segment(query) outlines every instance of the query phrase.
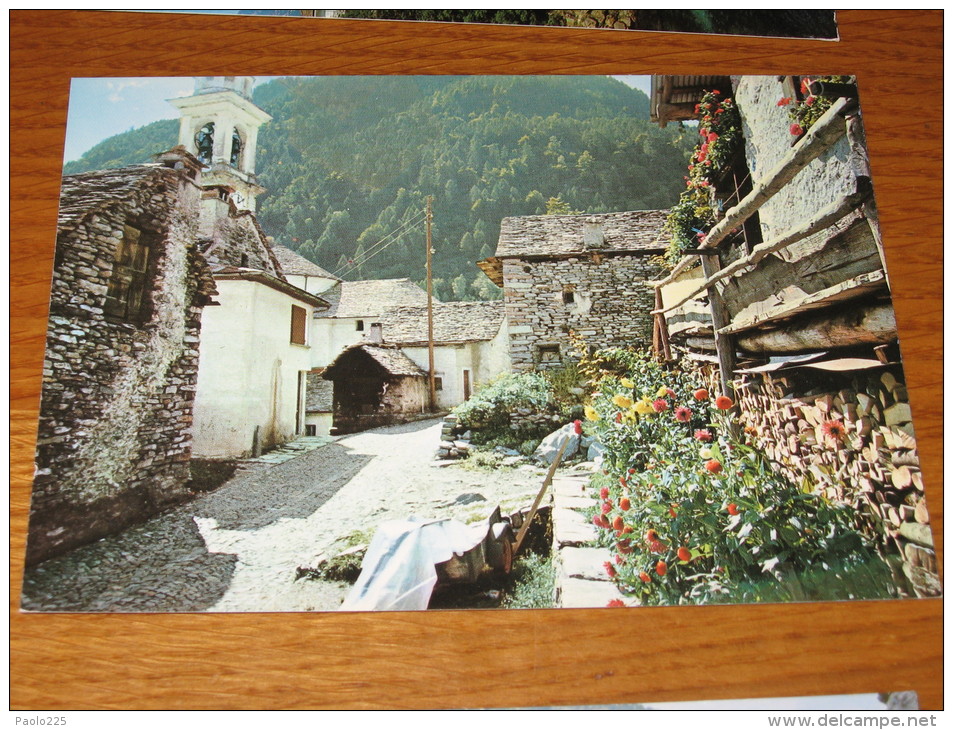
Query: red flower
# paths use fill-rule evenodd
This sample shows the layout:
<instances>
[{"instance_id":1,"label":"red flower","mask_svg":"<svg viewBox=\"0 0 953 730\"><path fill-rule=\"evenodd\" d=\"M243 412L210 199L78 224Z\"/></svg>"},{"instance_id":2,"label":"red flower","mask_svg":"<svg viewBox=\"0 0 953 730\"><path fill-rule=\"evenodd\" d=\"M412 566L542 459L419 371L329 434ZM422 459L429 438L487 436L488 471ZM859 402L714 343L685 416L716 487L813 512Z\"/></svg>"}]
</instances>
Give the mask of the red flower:
<instances>
[{"instance_id":1,"label":"red flower","mask_svg":"<svg viewBox=\"0 0 953 730\"><path fill-rule=\"evenodd\" d=\"M667 572L667 565L665 561L659 560L655 568L656 573L660 576L665 576Z\"/></svg>"},{"instance_id":2,"label":"red flower","mask_svg":"<svg viewBox=\"0 0 953 730\"><path fill-rule=\"evenodd\" d=\"M602 514L606 514L611 511L613 506L611 502L611 501L606 500L603 504L601 510L602 508Z\"/></svg>"},{"instance_id":3,"label":"red flower","mask_svg":"<svg viewBox=\"0 0 953 730\"><path fill-rule=\"evenodd\" d=\"M727 510L730 515L734 516L739 514L739 509L735 503L729 503L727 506Z\"/></svg>"},{"instance_id":4,"label":"red flower","mask_svg":"<svg viewBox=\"0 0 953 730\"><path fill-rule=\"evenodd\" d=\"M635 468L631 467L630 466L627 471L629 475L635 474L636 470Z\"/></svg>"},{"instance_id":5,"label":"red flower","mask_svg":"<svg viewBox=\"0 0 953 730\"><path fill-rule=\"evenodd\" d=\"M664 552L666 547L665 544L659 541L652 541L649 546L650 551L654 553L659 554Z\"/></svg>"},{"instance_id":6,"label":"red flower","mask_svg":"<svg viewBox=\"0 0 953 730\"><path fill-rule=\"evenodd\" d=\"M616 571L615 567L608 561L604 563L604 568L606 572L610 578L614 578L616 575Z\"/></svg>"},{"instance_id":7,"label":"red flower","mask_svg":"<svg viewBox=\"0 0 953 730\"><path fill-rule=\"evenodd\" d=\"M592 521L595 526L600 527L607 527L608 523L606 519L601 515L594 516Z\"/></svg>"},{"instance_id":8,"label":"red flower","mask_svg":"<svg viewBox=\"0 0 953 730\"><path fill-rule=\"evenodd\" d=\"M692 414L692 410L684 406L680 407L676 408L674 413L676 421L683 422L687 422L691 420Z\"/></svg>"},{"instance_id":9,"label":"red flower","mask_svg":"<svg viewBox=\"0 0 953 730\"><path fill-rule=\"evenodd\" d=\"M712 90L711 93L715 95L719 95L722 93L718 90Z\"/></svg>"},{"instance_id":10,"label":"red flower","mask_svg":"<svg viewBox=\"0 0 953 730\"><path fill-rule=\"evenodd\" d=\"M622 534L629 534L633 532L633 528L629 526L625 526L622 531Z\"/></svg>"},{"instance_id":11,"label":"red flower","mask_svg":"<svg viewBox=\"0 0 953 730\"><path fill-rule=\"evenodd\" d=\"M607 487L603 487L600 491L600 498L604 500L608 498L609 494L609 490Z\"/></svg>"},{"instance_id":12,"label":"red flower","mask_svg":"<svg viewBox=\"0 0 953 730\"><path fill-rule=\"evenodd\" d=\"M777 102L777 106L782 107L782 106L786 106L790 104L792 99L791 97L783 97Z\"/></svg>"},{"instance_id":13,"label":"red flower","mask_svg":"<svg viewBox=\"0 0 953 730\"><path fill-rule=\"evenodd\" d=\"M622 487L626 487L627 483L625 477L620 477L619 482Z\"/></svg>"},{"instance_id":14,"label":"red flower","mask_svg":"<svg viewBox=\"0 0 953 730\"><path fill-rule=\"evenodd\" d=\"M648 529L645 536L646 541L650 543L653 542L658 541L658 536L657 532L653 529Z\"/></svg>"},{"instance_id":15,"label":"red flower","mask_svg":"<svg viewBox=\"0 0 953 730\"><path fill-rule=\"evenodd\" d=\"M721 395L716 398L715 403L717 409L722 410L727 410L731 409L734 405L733 401L729 396Z\"/></svg>"},{"instance_id":16,"label":"red flower","mask_svg":"<svg viewBox=\"0 0 953 730\"><path fill-rule=\"evenodd\" d=\"M821 425L822 433L833 441L840 441L846 434L845 426L840 421L832 420L828 420Z\"/></svg>"},{"instance_id":17,"label":"red flower","mask_svg":"<svg viewBox=\"0 0 953 730\"><path fill-rule=\"evenodd\" d=\"M574 431L577 435L581 435L583 431L582 428L582 424L581 420L575 420L573 424L574 426Z\"/></svg>"},{"instance_id":18,"label":"red flower","mask_svg":"<svg viewBox=\"0 0 953 730\"><path fill-rule=\"evenodd\" d=\"M669 513L672 518L675 519L677 515L673 505L669 507Z\"/></svg>"},{"instance_id":19,"label":"red flower","mask_svg":"<svg viewBox=\"0 0 953 730\"><path fill-rule=\"evenodd\" d=\"M694 112L696 115L700 113L700 104L696 104L694 110Z\"/></svg>"},{"instance_id":20,"label":"red flower","mask_svg":"<svg viewBox=\"0 0 953 730\"><path fill-rule=\"evenodd\" d=\"M699 429L695 431L694 436L695 439L704 442L711 442L713 437L711 432L706 429Z\"/></svg>"},{"instance_id":21,"label":"red flower","mask_svg":"<svg viewBox=\"0 0 953 730\"><path fill-rule=\"evenodd\" d=\"M621 423L622 417L622 413L620 412L619 411L616 415L615 419L616 423Z\"/></svg>"},{"instance_id":22,"label":"red flower","mask_svg":"<svg viewBox=\"0 0 953 730\"><path fill-rule=\"evenodd\" d=\"M789 131L792 136L800 136L804 131L802 127L798 123L794 123L790 126Z\"/></svg>"},{"instance_id":23,"label":"red flower","mask_svg":"<svg viewBox=\"0 0 953 730\"><path fill-rule=\"evenodd\" d=\"M649 575L645 572L644 571L640 571L639 578L643 581L641 582L647 583L651 582L651 579Z\"/></svg>"},{"instance_id":24,"label":"red flower","mask_svg":"<svg viewBox=\"0 0 953 730\"><path fill-rule=\"evenodd\" d=\"M622 497L619 502L619 508L623 511L628 511L631 505L630 500L626 497Z\"/></svg>"},{"instance_id":25,"label":"red flower","mask_svg":"<svg viewBox=\"0 0 953 730\"><path fill-rule=\"evenodd\" d=\"M692 556L690 551L685 547L683 546L678 549L677 553L679 560L686 562L690 561Z\"/></svg>"},{"instance_id":26,"label":"red flower","mask_svg":"<svg viewBox=\"0 0 953 730\"><path fill-rule=\"evenodd\" d=\"M705 466L706 470L713 474L716 474L722 471L722 466L720 462L713 459L706 462Z\"/></svg>"},{"instance_id":27,"label":"red flower","mask_svg":"<svg viewBox=\"0 0 953 730\"><path fill-rule=\"evenodd\" d=\"M668 403L662 399L658 399L653 402L652 406L655 411L659 413L666 411L668 408Z\"/></svg>"},{"instance_id":28,"label":"red flower","mask_svg":"<svg viewBox=\"0 0 953 730\"><path fill-rule=\"evenodd\" d=\"M810 78L806 77L802 80L800 89L802 94L809 94L809 86L811 82Z\"/></svg>"},{"instance_id":29,"label":"red flower","mask_svg":"<svg viewBox=\"0 0 953 730\"><path fill-rule=\"evenodd\" d=\"M720 136L716 133L713 132L709 133L707 138L709 143L716 141L719 137Z\"/></svg>"},{"instance_id":30,"label":"red flower","mask_svg":"<svg viewBox=\"0 0 953 730\"><path fill-rule=\"evenodd\" d=\"M671 398L674 399L676 398L676 394L674 390L670 388L666 388L666 395Z\"/></svg>"},{"instance_id":31,"label":"red flower","mask_svg":"<svg viewBox=\"0 0 953 730\"><path fill-rule=\"evenodd\" d=\"M724 113L724 109L720 108L716 110L715 114L720 114Z\"/></svg>"},{"instance_id":32,"label":"red flower","mask_svg":"<svg viewBox=\"0 0 953 730\"><path fill-rule=\"evenodd\" d=\"M617 548L620 554L629 554L633 552L633 549L631 545L631 540L626 539L621 541L617 544Z\"/></svg>"},{"instance_id":33,"label":"red flower","mask_svg":"<svg viewBox=\"0 0 953 730\"><path fill-rule=\"evenodd\" d=\"M620 555L616 555L615 558L615 562L617 565L621 565L625 562L624 558Z\"/></svg>"},{"instance_id":34,"label":"red flower","mask_svg":"<svg viewBox=\"0 0 953 730\"><path fill-rule=\"evenodd\" d=\"M702 388L693 391L693 396L696 400L700 401L709 400L709 390Z\"/></svg>"},{"instance_id":35,"label":"red flower","mask_svg":"<svg viewBox=\"0 0 953 730\"><path fill-rule=\"evenodd\" d=\"M612 522L612 527L613 529L621 532L624 526L624 522L621 516L616 516Z\"/></svg>"},{"instance_id":36,"label":"red flower","mask_svg":"<svg viewBox=\"0 0 953 730\"><path fill-rule=\"evenodd\" d=\"M611 599L605 606L611 608L620 607L626 607L626 604L620 599Z\"/></svg>"},{"instance_id":37,"label":"red flower","mask_svg":"<svg viewBox=\"0 0 953 730\"><path fill-rule=\"evenodd\" d=\"M813 105L815 101L816 98L814 96L810 96L804 101L805 105L809 107Z\"/></svg>"}]
</instances>

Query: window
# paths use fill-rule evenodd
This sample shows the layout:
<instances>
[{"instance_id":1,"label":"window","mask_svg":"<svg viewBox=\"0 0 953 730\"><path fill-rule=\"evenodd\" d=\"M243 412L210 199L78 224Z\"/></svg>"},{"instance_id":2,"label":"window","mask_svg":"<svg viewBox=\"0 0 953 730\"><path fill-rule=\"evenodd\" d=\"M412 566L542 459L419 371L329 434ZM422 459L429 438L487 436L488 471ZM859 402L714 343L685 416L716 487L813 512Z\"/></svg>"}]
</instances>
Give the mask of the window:
<instances>
[{"instance_id":1,"label":"window","mask_svg":"<svg viewBox=\"0 0 953 730\"><path fill-rule=\"evenodd\" d=\"M314 437L317 435L316 430L316 424L305 424L305 435L309 437Z\"/></svg>"},{"instance_id":2,"label":"window","mask_svg":"<svg viewBox=\"0 0 953 730\"><path fill-rule=\"evenodd\" d=\"M302 345L306 345L307 311L305 308L294 305L292 305L291 328L291 343Z\"/></svg>"},{"instance_id":3,"label":"window","mask_svg":"<svg viewBox=\"0 0 953 730\"><path fill-rule=\"evenodd\" d=\"M439 376L434 376L435 391L443 391L443 379Z\"/></svg>"},{"instance_id":4,"label":"window","mask_svg":"<svg viewBox=\"0 0 953 730\"><path fill-rule=\"evenodd\" d=\"M232 139L230 158L230 164L234 167L240 167L242 152L244 144L242 138L237 130L233 130Z\"/></svg>"},{"instance_id":5,"label":"window","mask_svg":"<svg viewBox=\"0 0 953 730\"><path fill-rule=\"evenodd\" d=\"M115 251L113 270L108 285L103 310L106 316L130 322L141 322L145 317L145 296L150 247L149 237L143 234L139 229L126 225L123 232L123 237Z\"/></svg>"},{"instance_id":6,"label":"window","mask_svg":"<svg viewBox=\"0 0 953 730\"><path fill-rule=\"evenodd\" d=\"M357 320L356 323L356 331L362 332L365 329L363 320Z\"/></svg>"},{"instance_id":7,"label":"window","mask_svg":"<svg viewBox=\"0 0 953 730\"><path fill-rule=\"evenodd\" d=\"M561 362L559 345L540 345L538 348L539 364L557 364Z\"/></svg>"},{"instance_id":8,"label":"window","mask_svg":"<svg viewBox=\"0 0 953 730\"><path fill-rule=\"evenodd\" d=\"M201 162L206 165L210 165L212 161L214 134L215 126L213 122L208 122L200 128L195 137L195 141L197 153L196 155Z\"/></svg>"},{"instance_id":9,"label":"window","mask_svg":"<svg viewBox=\"0 0 953 730\"><path fill-rule=\"evenodd\" d=\"M564 304L570 304L574 303L575 299L573 290L566 288L562 293L562 300Z\"/></svg>"}]
</instances>

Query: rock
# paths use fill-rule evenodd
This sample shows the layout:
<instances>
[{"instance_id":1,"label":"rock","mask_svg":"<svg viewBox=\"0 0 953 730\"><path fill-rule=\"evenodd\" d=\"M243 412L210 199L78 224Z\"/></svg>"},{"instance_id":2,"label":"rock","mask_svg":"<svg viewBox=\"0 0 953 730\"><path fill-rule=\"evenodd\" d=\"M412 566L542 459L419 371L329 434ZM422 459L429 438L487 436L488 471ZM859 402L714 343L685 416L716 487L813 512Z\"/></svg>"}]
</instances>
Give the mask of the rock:
<instances>
[{"instance_id":1,"label":"rock","mask_svg":"<svg viewBox=\"0 0 953 730\"><path fill-rule=\"evenodd\" d=\"M552 464L564 441L568 439L568 443L562 455L563 460L569 459L576 454L579 448L580 436L576 434L574 424L568 424L545 437L532 456L537 459L547 464Z\"/></svg>"},{"instance_id":2,"label":"rock","mask_svg":"<svg viewBox=\"0 0 953 730\"><path fill-rule=\"evenodd\" d=\"M453 448L454 448L461 452L469 452L470 448L470 442L462 440L457 440L453 442Z\"/></svg>"},{"instance_id":3,"label":"rock","mask_svg":"<svg viewBox=\"0 0 953 730\"><path fill-rule=\"evenodd\" d=\"M592 462L595 466L593 468L598 469L601 465L604 458L605 448L600 442L593 442L588 449L586 458L588 462Z\"/></svg>"},{"instance_id":4,"label":"rock","mask_svg":"<svg viewBox=\"0 0 953 730\"><path fill-rule=\"evenodd\" d=\"M455 498L455 504L464 505L482 501L486 501L486 498L482 495L478 493L464 493Z\"/></svg>"}]
</instances>

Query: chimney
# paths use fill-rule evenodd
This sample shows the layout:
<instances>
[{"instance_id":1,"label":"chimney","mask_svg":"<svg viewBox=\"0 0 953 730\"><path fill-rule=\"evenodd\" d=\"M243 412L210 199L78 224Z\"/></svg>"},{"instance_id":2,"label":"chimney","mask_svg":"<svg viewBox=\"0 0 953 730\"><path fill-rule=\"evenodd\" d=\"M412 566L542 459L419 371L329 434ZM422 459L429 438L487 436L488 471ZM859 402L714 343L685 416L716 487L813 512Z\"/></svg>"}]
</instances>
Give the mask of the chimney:
<instances>
[{"instance_id":1,"label":"chimney","mask_svg":"<svg viewBox=\"0 0 953 730\"><path fill-rule=\"evenodd\" d=\"M380 344L384 343L381 323L371 323L368 335L368 342L375 344Z\"/></svg>"},{"instance_id":2,"label":"chimney","mask_svg":"<svg viewBox=\"0 0 953 730\"><path fill-rule=\"evenodd\" d=\"M605 244L605 240L603 226L603 222L595 217L584 220L583 243L584 249L602 248Z\"/></svg>"}]
</instances>

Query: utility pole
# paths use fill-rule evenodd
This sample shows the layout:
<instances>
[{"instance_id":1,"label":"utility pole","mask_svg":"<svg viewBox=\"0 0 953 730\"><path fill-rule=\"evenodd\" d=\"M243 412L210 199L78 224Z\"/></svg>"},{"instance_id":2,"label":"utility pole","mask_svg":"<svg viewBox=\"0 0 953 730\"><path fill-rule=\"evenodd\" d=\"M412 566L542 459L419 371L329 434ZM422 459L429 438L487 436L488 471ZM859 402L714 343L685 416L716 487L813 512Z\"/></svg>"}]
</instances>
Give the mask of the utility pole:
<instances>
[{"instance_id":1,"label":"utility pole","mask_svg":"<svg viewBox=\"0 0 953 730\"><path fill-rule=\"evenodd\" d=\"M429 409L433 412L436 408L436 392L435 373L433 313L432 290L432 235L431 231L432 217L432 196L428 196L426 214L426 257L427 291L428 341L428 352L429 372L428 376L429 394Z\"/></svg>"}]
</instances>

